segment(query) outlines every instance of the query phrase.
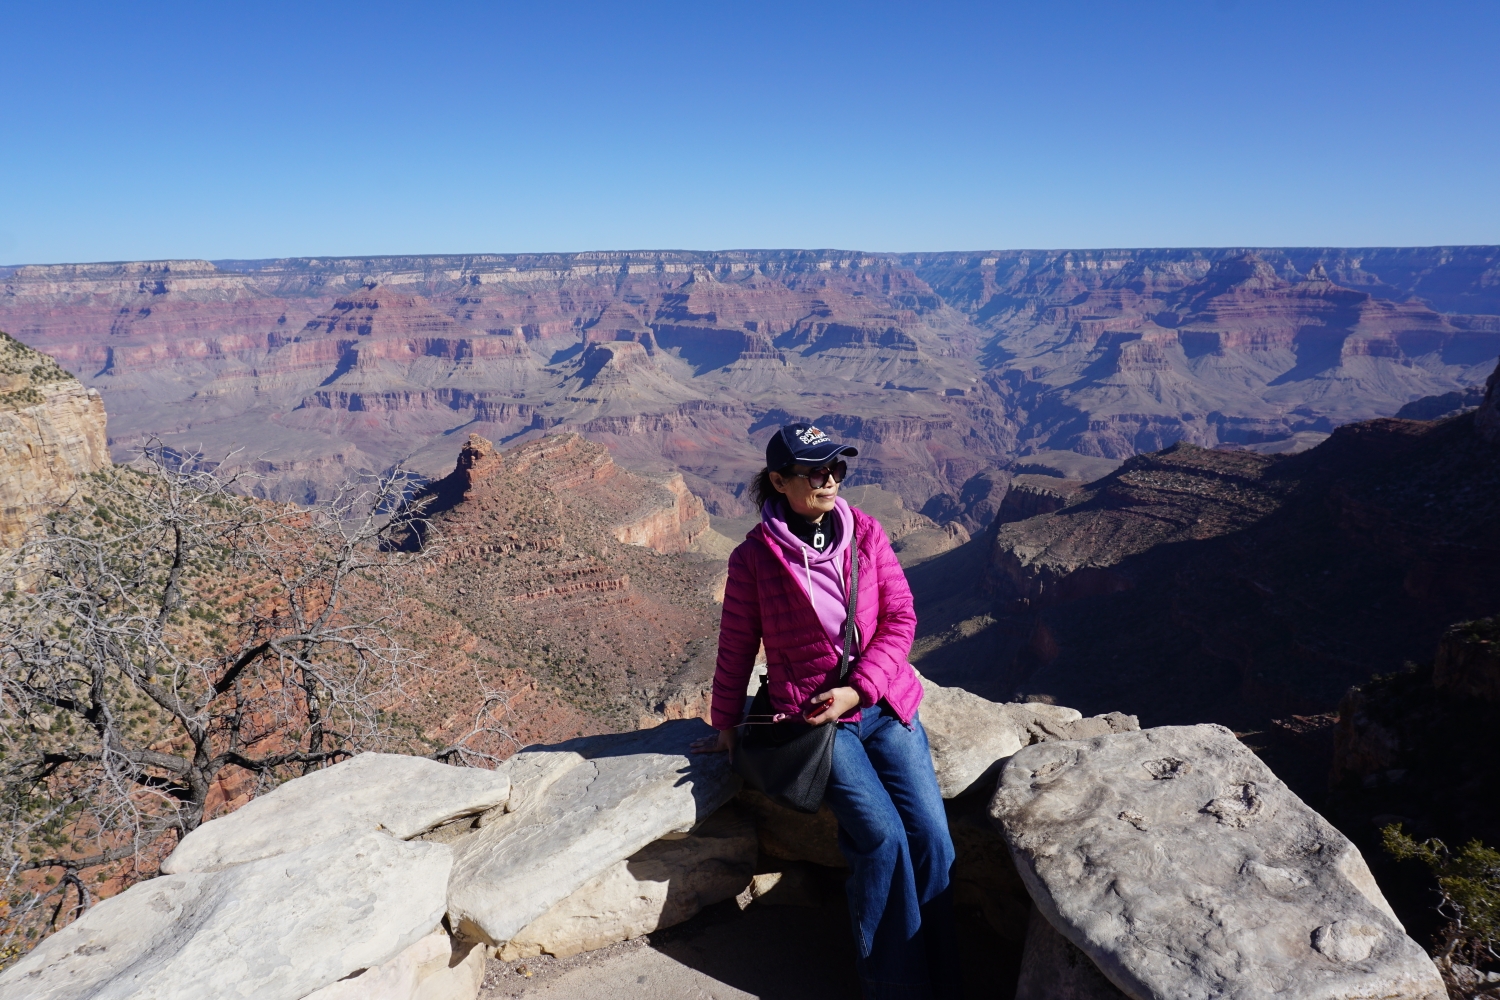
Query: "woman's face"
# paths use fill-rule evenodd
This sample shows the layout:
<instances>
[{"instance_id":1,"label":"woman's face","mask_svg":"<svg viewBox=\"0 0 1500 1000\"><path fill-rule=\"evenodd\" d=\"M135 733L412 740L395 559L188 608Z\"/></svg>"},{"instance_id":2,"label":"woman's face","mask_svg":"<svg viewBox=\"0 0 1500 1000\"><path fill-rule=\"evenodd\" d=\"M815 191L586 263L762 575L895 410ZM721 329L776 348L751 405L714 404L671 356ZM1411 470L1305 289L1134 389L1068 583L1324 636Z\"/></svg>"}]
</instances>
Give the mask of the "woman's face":
<instances>
[{"instance_id":1,"label":"woman's face","mask_svg":"<svg viewBox=\"0 0 1500 1000\"><path fill-rule=\"evenodd\" d=\"M783 475L779 472L772 472L770 476L773 486L786 496L790 508L802 517L815 520L834 509L840 485L830 476L826 477L823 486L816 488L812 487L807 476L814 469L803 465L794 465L791 470L792 475Z\"/></svg>"}]
</instances>

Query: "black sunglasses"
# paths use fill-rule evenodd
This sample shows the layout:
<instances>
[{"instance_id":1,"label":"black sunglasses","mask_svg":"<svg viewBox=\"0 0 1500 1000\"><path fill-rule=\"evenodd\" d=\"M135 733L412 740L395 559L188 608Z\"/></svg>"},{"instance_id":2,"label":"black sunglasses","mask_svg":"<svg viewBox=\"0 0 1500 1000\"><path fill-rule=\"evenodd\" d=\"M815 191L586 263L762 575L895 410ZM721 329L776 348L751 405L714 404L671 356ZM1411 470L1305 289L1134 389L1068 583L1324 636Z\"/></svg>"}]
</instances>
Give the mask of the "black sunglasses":
<instances>
[{"instance_id":1,"label":"black sunglasses","mask_svg":"<svg viewBox=\"0 0 1500 1000\"><path fill-rule=\"evenodd\" d=\"M847 463L841 460L805 473L790 471L783 474L802 478L806 478L813 489L823 488L830 479L835 483L841 483L847 475Z\"/></svg>"}]
</instances>

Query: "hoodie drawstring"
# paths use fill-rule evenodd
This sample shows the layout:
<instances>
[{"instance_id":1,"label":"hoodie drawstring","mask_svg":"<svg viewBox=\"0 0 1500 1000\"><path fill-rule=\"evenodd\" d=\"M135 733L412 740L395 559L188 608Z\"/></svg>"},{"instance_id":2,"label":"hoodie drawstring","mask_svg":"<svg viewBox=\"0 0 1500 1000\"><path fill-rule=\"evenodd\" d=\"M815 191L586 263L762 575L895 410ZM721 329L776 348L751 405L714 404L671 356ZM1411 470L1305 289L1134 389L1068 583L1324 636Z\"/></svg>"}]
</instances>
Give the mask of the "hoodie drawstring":
<instances>
[{"instance_id":1,"label":"hoodie drawstring","mask_svg":"<svg viewBox=\"0 0 1500 1000\"><path fill-rule=\"evenodd\" d=\"M810 600L813 606L814 612L816 615L816 605L815 590L811 578L809 557L807 547L803 546L802 551L808 591Z\"/></svg>"}]
</instances>

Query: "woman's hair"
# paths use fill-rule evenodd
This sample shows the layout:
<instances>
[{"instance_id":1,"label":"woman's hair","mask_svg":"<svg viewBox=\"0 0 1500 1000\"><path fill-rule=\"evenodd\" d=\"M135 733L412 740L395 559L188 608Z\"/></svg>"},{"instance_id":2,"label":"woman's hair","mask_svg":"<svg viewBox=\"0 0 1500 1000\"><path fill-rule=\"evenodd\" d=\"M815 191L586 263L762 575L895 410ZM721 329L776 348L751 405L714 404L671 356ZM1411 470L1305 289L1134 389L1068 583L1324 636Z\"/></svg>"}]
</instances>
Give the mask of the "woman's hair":
<instances>
[{"instance_id":1,"label":"woman's hair","mask_svg":"<svg viewBox=\"0 0 1500 1000\"><path fill-rule=\"evenodd\" d=\"M751 481L749 492L757 511L768 501L777 500L783 495L774 485L771 479L772 472L782 470L773 470L766 466Z\"/></svg>"}]
</instances>

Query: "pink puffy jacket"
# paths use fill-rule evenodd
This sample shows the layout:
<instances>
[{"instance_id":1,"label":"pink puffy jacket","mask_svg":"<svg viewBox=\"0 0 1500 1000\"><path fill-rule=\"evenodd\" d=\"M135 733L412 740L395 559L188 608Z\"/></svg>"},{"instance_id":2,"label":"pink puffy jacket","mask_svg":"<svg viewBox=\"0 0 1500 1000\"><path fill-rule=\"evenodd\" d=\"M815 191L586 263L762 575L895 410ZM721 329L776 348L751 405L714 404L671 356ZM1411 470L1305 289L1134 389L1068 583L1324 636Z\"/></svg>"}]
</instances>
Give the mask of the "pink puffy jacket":
<instances>
[{"instance_id":1,"label":"pink puffy jacket","mask_svg":"<svg viewBox=\"0 0 1500 1000\"><path fill-rule=\"evenodd\" d=\"M757 525L730 555L712 700L712 725L720 731L739 724L756 652L763 639L766 648L770 700L778 713L800 714L812 708L811 696L836 686L838 657L833 644L819 620L804 586L794 574L779 545L764 537L765 525ZM860 555L856 622L863 645L846 683L859 692L863 708L884 700L905 723L910 723L922 700L922 687L907 659L915 634L916 619L909 585L880 523L857 508L852 508ZM842 573L847 581L850 561L846 552Z\"/></svg>"}]
</instances>

